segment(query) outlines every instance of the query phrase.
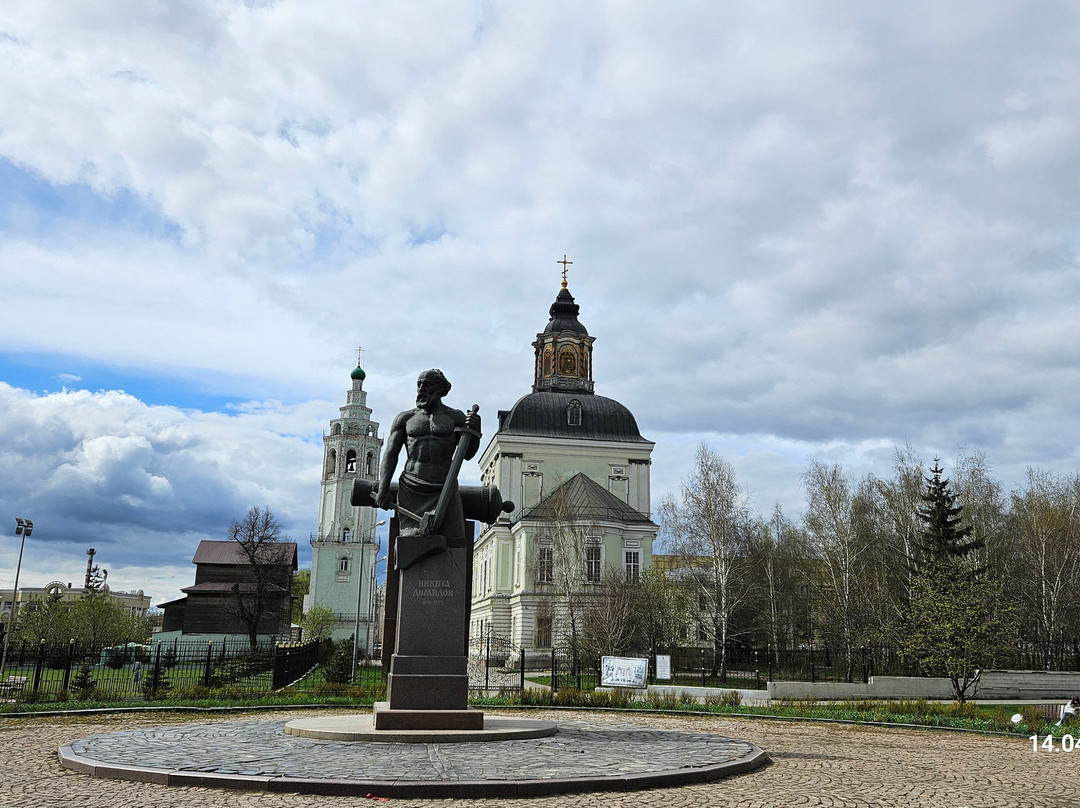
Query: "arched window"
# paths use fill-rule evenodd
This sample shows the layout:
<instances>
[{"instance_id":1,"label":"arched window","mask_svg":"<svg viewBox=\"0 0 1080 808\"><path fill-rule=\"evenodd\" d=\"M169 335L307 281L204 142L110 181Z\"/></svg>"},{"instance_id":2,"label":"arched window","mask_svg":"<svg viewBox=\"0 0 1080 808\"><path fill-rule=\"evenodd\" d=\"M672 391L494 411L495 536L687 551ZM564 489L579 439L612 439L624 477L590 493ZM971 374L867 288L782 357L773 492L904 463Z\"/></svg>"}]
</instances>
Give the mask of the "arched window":
<instances>
[{"instance_id":1,"label":"arched window","mask_svg":"<svg viewBox=\"0 0 1080 808\"><path fill-rule=\"evenodd\" d=\"M339 559L339 572L346 573L349 571L349 558L346 556L341 556Z\"/></svg>"},{"instance_id":2,"label":"arched window","mask_svg":"<svg viewBox=\"0 0 1080 808\"><path fill-rule=\"evenodd\" d=\"M374 476L375 470L375 458L374 453L369 451L366 456L365 463L365 472L367 476Z\"/></svg>"},{"instance_id":3,"label":"arched window","mask_svg":"<svg viewBox=\"0 0 1080 808\"><path fill-rule=\"evenodd\" d=\"M345 469L346 473L355 473L356 469L356 451L351 449L347 452Z\"/></svg>"},{"instance_id":4,"label":"arched window","mask_svg":"<svg viewBox=\"0 0 1080 808\"><path fill-rule=\"evenodd\" d=\"M331 435L341 435L341 423L336 423L332 425Z\"/></svg>"},{"instance_id":5,"label":"arched window","mask_svg":"<svg viewBox=\"0 0 1080 808\"><path fill-rule=\"evenodd\" d=\"M582 411L581 404L578 400L574 399L567 406L567 413L568 425L573 426L580 426L582 422Z\"/></svg>"},{"instance_id":6,"label":"arched window","mask_svg":"<svg viewBox=\"0 0 1080 808\"><path fill-rule=\"evenodd\" d=\"M326 476L331 476L336 472L337 458L336 450L332 449L327 454L326 468L325 471Z\"/></svg>"},{"instance_id":7,"label":"arched window","mask_svg":"<svg viewBox=\"0 0 1080 808\"><path fill-rule=\"evenodd\" d=\"M350 528L346 527L342 530L342 542L350 542L351 538L351 533Z\"/></svg>"}]
</instances>

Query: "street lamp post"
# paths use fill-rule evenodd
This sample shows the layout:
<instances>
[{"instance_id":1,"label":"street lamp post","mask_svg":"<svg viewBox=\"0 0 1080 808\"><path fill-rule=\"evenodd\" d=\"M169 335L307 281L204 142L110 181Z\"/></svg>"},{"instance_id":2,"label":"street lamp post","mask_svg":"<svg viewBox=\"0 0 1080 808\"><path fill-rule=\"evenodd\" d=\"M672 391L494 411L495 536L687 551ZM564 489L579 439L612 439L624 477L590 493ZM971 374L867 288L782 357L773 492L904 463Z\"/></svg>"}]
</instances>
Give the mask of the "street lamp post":
<instances>
[{"instance_id":1,"label":"street lamp post","mask_svg":"<svg viewBox=\"0 0 1080 808\"><path fill-rule=\"evenodd\" d=\"M352 669L352 676L355 677L359 659L359 633L361 620L362 586L365 577L358 570L357 579L357 590L356 609L354 625ZM371 538L377 528L386 524L386 520L381 520L371 527L371 529L363 539L363 545L371 544ZM378 546L375 551L374 555L377 556L378 552ZM369 636L372 629L369 624ZM361 557L363 559L363 549Z\"/></svg>"},{"instance_id":2,"label":"street lamp post","mask_svg":"<svg viewBox=\"0 0 1080 808\"><path fill-rule=\"evenodd\" d=\"M21 562L26 538L31 535L33 528L33 521L16 517L17 525L15 535L21 537L20 549L19 554L13 591L12 609L4 639L2 658L0 658L0 678L2 678L6 670L6 663L10 638L14 628L17 615L18 603L18 585L21 569Z\"/></svg>"},{"instance_id":3,"label":"street lamp post","mask_svg":"<svg viewBox=\"0 0 1080 808\"><path fill-rule=\"evenodd\" d=\"M369 629L367 637L367 656L369 659L373 656L376 625L376 581L378 564L382 561L387 560L387 556L382 556L377 558L371 569L371 575L369 585L369 593L368 616ZM376 553L376 557L381 548L381 544L377 542Z\"/></svg>"}]
</instances>

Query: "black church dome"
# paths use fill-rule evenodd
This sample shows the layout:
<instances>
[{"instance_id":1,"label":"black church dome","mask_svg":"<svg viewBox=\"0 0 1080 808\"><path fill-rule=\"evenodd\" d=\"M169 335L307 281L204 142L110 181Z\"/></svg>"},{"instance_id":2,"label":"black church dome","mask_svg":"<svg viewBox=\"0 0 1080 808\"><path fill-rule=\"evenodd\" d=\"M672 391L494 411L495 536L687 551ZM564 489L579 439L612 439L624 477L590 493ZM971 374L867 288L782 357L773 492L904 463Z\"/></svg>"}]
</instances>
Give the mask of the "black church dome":
<instances>
[{"instance_id":1,"label":"black church dome","mask_svg":"<svg viewBox=\"0 0 1080 808\"><path fill-rule=\"evenodd\" d=\"M529 394L519 399L509 412L499 411L499 430L500 434L587 440L606 440L649 443L640 434L635 418L628 408L612 399L590 393L543 391Z\"/></svg>"}]
</instances>

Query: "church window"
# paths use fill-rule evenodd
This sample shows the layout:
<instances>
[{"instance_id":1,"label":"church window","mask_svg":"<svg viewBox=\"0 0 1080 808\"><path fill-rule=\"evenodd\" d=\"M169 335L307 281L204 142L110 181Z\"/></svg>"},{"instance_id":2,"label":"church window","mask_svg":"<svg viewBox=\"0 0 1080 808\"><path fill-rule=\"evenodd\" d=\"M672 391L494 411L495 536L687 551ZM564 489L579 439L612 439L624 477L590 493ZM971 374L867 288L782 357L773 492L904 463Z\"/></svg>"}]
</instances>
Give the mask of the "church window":
<instances>
[{"instance_id":1,"label":"church window","mask_svg":"<svg viewBox=\"0 0 1080 808\"><path fill-rule=\"evenodd\" d=\"M337 455L336 450L332 449L327 454L326 468L325 471L326 476L331 476L336 472L337 462Z\"/></svg>"},{"instance_id":2,"label":"church window","mask_svg":"<svg viewBox=\"0 0 1080 808\"><path fill-rule=\"evenodd\" d=\"M375 458L374 453L369 451L366 456L365 461L365 472L367 476L374 476L375 470Z\"/></svg>"},{"instance_id":3,"label":"church window","mask_svg":"<svg viewBox=\"0 0 1080 808\"><path fill-rule=\"evenodd\" d=\"M333 435L340 435L342 430L340 423L336 423L332 425L331 434Z\"/></svg>"},{"instance_id":4,"label":"church window","mask_svg":"<svg viewBox=\"0 0 1080 808\"><path fill-rule=\"evenodd\" d=\"M543 478L542 474L533 472L524 472L522 475L522 487L521 508L526 509L534 507L538 504L541 498L543 486Z\"/></svg>"},{"instance_id":5,"label":"church window","mask_svg":"<svg viewBox=\"0 0 1080 808\"><path fill-rule=\"evenodd\" d=\"M539 648L549 648L552 644L552 617L538 616L536 620L536 639L535 646Z\"/></svg>"},{"instance_id":6,"label":"church window","mask_svg":"<svg viewBox=\"0 0 1080 808\"><path fill-rule=\"evenodd\" d=\"M341 556L339 559L339 566L338 570L342 573L348 573L350 564L348 556Z\"/></svg>"},{"instance_id":7,"label":"church window","mask_svg":"<svg viewBox=\"0 0 1080 808\"><path fill-rule=\"evenodd\" d=\"M629 502L629 479L625 476L609 476L608 481L609 491L615 496L625 502Z\"/></svg>"},{"instance_id":8,"label":"church window","mask_svg":"<svg viewBox=\"0 0 1080 808\"><path fill-rule=\"evenodd\" d=\"M350 542L351 538L351 533L350 528L347 527L342 530L342 542Z\"/></svg>"},{"instance_id":9,"label":"church window","mask_svg":"<svg viewBox=\"0 0 1080 808\"><path fill-rule=\"evenodd\" d=\"M346 473L355 473L356 469L356 451L350 449L347 454L346 459L346 467L345 469Z\"/></svg>"},{"instance_id":10,"label":"church window","mask_svg":"<svg viewBox=\"0 0 1080 808\"><path fill-rule=\"evenodd\" d=\"M640 572L641 562L639 550L624 550L624 559L626 578L627 582L638 582L640 577Z\"/></svg>"},{"instance_id":11,"label":"church window","mask_svg":"<svg viewBox=\"0 0 1080 808\"><path fill-rule=\"evenodd\" d=\"M537 575L537 583L554 583L554 547L542 547L538 550Z\"/></svg>"},{"instance_id":12,"label":"church window","mask_svg":"<svg viewBox=\"0 0 1080 808\"><path fill-rule=\"evenodd\" d=\"M585 549L585 568L584 572L585 582L595 584L601 582L602 562L602 547L597 543L587 545Z\"/></svg>"},{"instance_id":13,"label":"church window","mask_svg":"<svg viewBox=\"0 0 1080 808\"><path fill-rule=\"evenodd\" d=\"M573 426L580 426L582 422L582 410L580 401L573 399L567 406L567 415L568 425Z\"/></svg>"}]
</instances>

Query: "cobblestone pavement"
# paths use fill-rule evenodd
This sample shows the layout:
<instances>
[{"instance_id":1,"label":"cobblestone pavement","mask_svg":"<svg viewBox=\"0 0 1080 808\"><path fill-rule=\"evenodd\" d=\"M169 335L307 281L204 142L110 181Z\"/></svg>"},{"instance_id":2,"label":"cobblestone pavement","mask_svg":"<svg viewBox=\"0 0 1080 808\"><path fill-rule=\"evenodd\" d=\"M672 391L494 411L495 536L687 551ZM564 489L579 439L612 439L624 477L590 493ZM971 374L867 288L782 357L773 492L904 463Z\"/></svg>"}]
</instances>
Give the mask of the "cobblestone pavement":
<instances>
[{"instance_id":1,"label":"cobblestone pavement","mask_svg":"<svg viewBox=\"0 0 1080 808\"><path fill-rule=\"evenodd\" d=\"M546 780L566 778L605 777L680 769L684 767L704 768L743 758L754 751L750 744L711 733L639 726L610 714L604 718L563 716L557 734L533 739L482 743L355 743L307 738L285 733L285 719L260 719L188 723L177 726L126 730L95 735L71 743L73 753L94 761L118 766L223 773L253 777L324 778L370 781L419 780L427 781L504 780ZM327 771L326 760L334 760L333 771Z\"/></svg>"},{"instance_id":2,"label":"cobblestone pavement","mask_svg":"<svg viewBox=\"0 0 1080 808\"><path fill-rule=\"evenodd\" d=\"M529 806L739 806L919 806L923 808L982 808L986 806L1016 806L1020 808L1080 808L1080 751L1065 753L1033 752L1030 740L938 731L892 729L752 719L642 715L634 721L651 729L715 733L749 741L766 749L773 763L750 773L707 784L635 792L568 795L529 799ZM99 733L193 723L193 714L160 714L0 719L0 806L105 806L109 808L294 807L351 805L363 799L178 787L93 778L62 768L55 753L59 745ZM491 800L394 800L395 804L436 808L476 804L484 808L500 805L522 805L523 801ZM530 716L552 720L583 719L610 720L610 715L529 712ZM258 714L259 720L283 720L299 713ZM207 717L207 722L251 721L251 714L231 718Z\"/></svg>"}]
</instances>

